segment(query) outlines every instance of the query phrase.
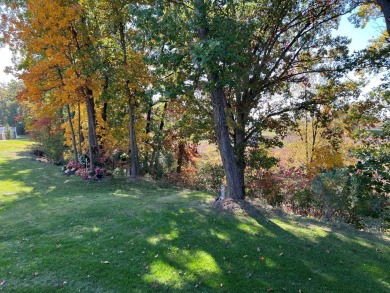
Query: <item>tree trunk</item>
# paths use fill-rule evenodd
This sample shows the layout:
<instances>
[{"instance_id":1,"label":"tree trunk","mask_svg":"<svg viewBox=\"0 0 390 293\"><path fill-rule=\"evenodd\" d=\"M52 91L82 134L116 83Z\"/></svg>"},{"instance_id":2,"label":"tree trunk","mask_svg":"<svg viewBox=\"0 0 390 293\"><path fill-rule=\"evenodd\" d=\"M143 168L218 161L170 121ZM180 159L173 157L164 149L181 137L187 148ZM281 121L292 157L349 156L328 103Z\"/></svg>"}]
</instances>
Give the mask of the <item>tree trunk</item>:
<instances>
[{"instance_id":1,"label":"tree trunk","mask_svg":"<svg viewBox=\"0 0 390 293\"><path fill-rule=\"evenodd\" d=\"M102 114L102 120L105 122L107 122L107 118L108 104L106 101L103 105Z\"/></svg>"},{"instance_id":2,"label":"tree trunk","mask_svg":"<svg viewBox=\"0 0 390 293\"><path fill-rule=\"evenodd\" d=\"M232 146L228 128L227 120L224 105L225 95L223 89L220 87L216 87L211 93L211 98L213 110L213 114L216 137L226 177L227 184L226 197L235 200L239 200L244 199L244 184L242 176L240 176L237 162L234 154L234 150ZM213 81L217 80L214 76Z\"/></svg>"},{"instance_id":3,"label":"tree trunk","mask_svg":"<svg viewBox=\"0 0 390 293\"><path fill-rule=\"evenodd\" d=\"M94 174L94 160L98 157L99 151L99 147L97 138L96 133L95 112L94 105L94 99L92 94L92 90L88 89L87 90L86 100L86 104L88 119L88 144L89 152L90 168L90 172Z\"/></svg>"},{"instance_id":4,"label":"tree trunk","mask_svg":"<svg viewBox=\"0 0 390 293\"><path fill-rule=\"evenodd\" d=\"M381 7L382 12L384 15L387 31L389 34L390 36L390 0L377 0L377 4Z\"/></svg>"},{"instance_id":5,"label":"tree trunk","mask_svg":"<svg viewBox=\"0 0 390 293\"><path fill-rule=\"evenodd\" d=\"M131 170L130 175L133 179L140 176L140 166L139 161L138 146L137 146L135 130L134 123L134 111L133 106L130 98L129 97L128 101L128 105L129 125L129 136L130 140L131 162Z\"/></svg>"},{"instance_id":6,"label":"tree trunk","mask_svg":"<svg viewBox=\"0 0 390 293\"><path fill-rule=\"evenodd\" d=\"M185 147L185 143L181 140L183 139L179 139L178 151L177 166L176 172L179 173L181 173L181 171L184 161Z\"/></svg>"},{"instance_id":7,"label":"tree trunk","mask_svg":"<svg viewBox=\"0 0 390 293\"><path fill-rule=\"evenodd\" d=\"M150 133L151 122L152 114L152 105L149 105L149 108L147 114L147 120L146 124L145 133L146 135ZM143 167L143 172L145 173L149 173L150 175L149 162L149 152L146 148L146 150L144 154ZM145 142L146 144L150 145L150 140L147 138Z\"/></svg>"},{"instance_id":8,"label":"tree trunk","mask_svg":"<svg viewBox=\"0 0 390 293\"><path fill-rule=\"evenodd\" d=\"M82 144L84 141L84 137L82 133L81 118L81 110L80 101L78 104L78 133L79 153L82 154Z\"/></svg>"},{"instance_id":9,"label":"tree trunk","mask_svg":"<svg viewBox=\"0 0 390 293\"><path fill-rule=\"evenodd\" d=\"M69 104L67 104L66 107L68 118L68 120L70 128L72 141L72 145L74 154L74 159L76 163L78 160L78 154L76 140L74 129L72 121L71 113Z\"/></svg>"}]
</instances>

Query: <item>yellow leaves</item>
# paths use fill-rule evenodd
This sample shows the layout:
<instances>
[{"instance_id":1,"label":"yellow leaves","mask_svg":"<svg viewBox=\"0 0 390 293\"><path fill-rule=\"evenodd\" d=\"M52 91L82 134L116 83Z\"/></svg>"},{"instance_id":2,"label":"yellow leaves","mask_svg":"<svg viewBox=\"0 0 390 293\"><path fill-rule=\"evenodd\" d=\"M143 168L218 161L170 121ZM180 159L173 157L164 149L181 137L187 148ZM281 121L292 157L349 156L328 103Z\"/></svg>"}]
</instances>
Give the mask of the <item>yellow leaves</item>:
<instances>
[{"instance_id":1,"label":"yellow leaves","mask_svg":"<svg viewBox=\"0 0 390 293\"><path fill-rule=\"evenodd\" d=\"M299 128L297 133L289 135L290 142L286 143L284 149L274 155L278 156L285 163L287 167L304 167L309 174L316 174L322 170L327 170L344 166L348 156L348 149L345 147L346 143L345 138L341 138L341 145L336 150L327 136L326 129L315 125L311 120L307 123L302 123Z\"/></svg>"},{"instance_id":2,"label":"yellow leaves","mask_svg":"<svg viewBox=\"0 0 390 293\"><path fill-rule=\"evenodd\" d=\"M312 161L308 163L308 168L311 172L312 173L317 173L321 170L329 170L333 168L340 168L344 165L342 153L332 150L332 148L328 145L324 144L324 145L318 147L314 149L313 157Z\"/></svg>"},{"instance_id":3,"label":"yellow leaves","mask_svg":"<svg viewBox=\"0 0 390 293\"><path fill-rule=\"evenodd\" d=\"M86 108L84 104L80 104L80 113L78 110L78 105L70 105L70 111L75 114L74 115L72 119L72 122L75 129L75 135L76 141L80 141L79 132L78 133L79 124L78 126L79 115L81 115L80 118L81 123L80 127L81 129L81 133L84 138L88 138L87 117ZM62 124L62 128L64 131L65 144L68 146L72 146L72 139L70 127L68 120L68 117L66 117L64 123ZM82 152L85 153L88 147L85 139L83 144L82 142Z\"/></svg>"}]
</instances>

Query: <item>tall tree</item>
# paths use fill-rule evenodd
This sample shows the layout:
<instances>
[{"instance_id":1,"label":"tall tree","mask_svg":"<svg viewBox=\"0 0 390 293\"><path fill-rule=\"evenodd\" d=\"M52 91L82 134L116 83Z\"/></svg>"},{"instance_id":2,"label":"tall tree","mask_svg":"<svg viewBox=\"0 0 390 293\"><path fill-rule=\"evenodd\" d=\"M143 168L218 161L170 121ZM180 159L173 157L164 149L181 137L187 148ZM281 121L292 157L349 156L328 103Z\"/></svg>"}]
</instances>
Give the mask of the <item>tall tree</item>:
<instances>
[{"instance_id":1,"label":"tall tree","mask_svg":"<svg viewBox=\"0 0 390 293\"><path fill-rule=\"evenodd\" d=\"M142 59L142 53L140 50L136 51L135 46L134 35L136 34L134 22L134 18L131 14L131 6L134 5L134 1L101 1L98 6L100 12L99 16L107 21L103 25L105 38L103 46L105 53L109 55L108 60L108 65L110 77L106 76L108 80L108 86L112 92L117 91L124 97L119 97L127 106L128 122L129 144L131 163L131 176L135 178L140 175L139 149L137 140L136 129L136 122L141 102L144 97L143 93L150 80L147 68Z\"/></svg>"},{"instance_id":2,"label":"tall tree","mask_svg":"<svg viewBox=\"0 0 390 293\"><path fill-rule=\"evenodd\" d=\"M9 9L3 18L7 26L7 31L5 35L5 41L9 43L12 48L20 52L22 56L18 66L25 71L19 76L25 81L26 87L23 97L31 101L39 101L45 96L48 103L54 107L61 108L66 105L78 103L83 100L87 108L88 122L88 143L90 159L90 171L94 173L94 158L98 155L99 145L96 129L96 119L95 98L100 89L99 60L96 48L96 39L98 31L96 27L91 27L94 23L88 20L88 12L84 6L76 1L28 1L10 4Z\"/></svg>"},{"instance_id":3,"label":"tall tree","mask_svg":"<svg viewBox=\"0 0 390 293\"><path fill-rule=\"evenodd\" d=\"M5 125L19 127L22 132L24 131L24 125L21 119L23 112L22 105L18 102L16 98L18 93L23 89L23 83L19 81L12 81L6 84L0 84L0 125L4 126Z\"/></svg>"},{"instance_id":4,"label":"tall tree","mask_svg":"<svg viewBox=\"0 0 390 293\"><path fill-rule=\"evenodd\" d=\"M155 30L149 36L160 49L155 55L164 64L173 64L172 71L187 71L195 89L209 97L212 105L216 137L227 179L227 196L236 200L245 198L245 170L248 162L247 151L249 143L256 146L265 141L267 145L275 144L276 140L268 140L261 135L264 129L274 128L280 133L285 132L289 112L307 107L313 100L303 100L291 93L291 84L295 82L304 82L308 73L317 73L326 78L336 77L342 70L341 58L347 54L346 45L349 41L345 38L332 38L331 30L337 27L339 17L351 11L357 4L348 4L337 1L232 1L225 2L217 1L194 0L168 3L159 1L148 16L156 24L148 23ZM174 31L178 26L182 28L180 32Z\"/></svg>"},{"instance_id":5,"label":"tall tree","mask_svg":"<svg viewBox=\"0 0 390 293\"><path fill-rule=\"evenodd\" d=\"M229 197L236 200L244 198L245 192L245 185L243 176L240 176L238 163L234 154L234 150L230 140L228 124L225 110L226 102L226 97L223 85L220 81L221 77L219 71L221 70L217 66L211 67L206 70L208 78L214 86L212 86L210 90L211 94L211 102L213 110L214 123L217 142L226 176L228 198ZM207 43L210 37L209 32L209 21L207 17L207 7L205 4L204 0L195 0L194 5L195 6L196 28L198 32L198 37L202 43ZM213 63L218 60L211 60ZM219 55L216 59L219 59Z\"/></svg>"}]
</instances>

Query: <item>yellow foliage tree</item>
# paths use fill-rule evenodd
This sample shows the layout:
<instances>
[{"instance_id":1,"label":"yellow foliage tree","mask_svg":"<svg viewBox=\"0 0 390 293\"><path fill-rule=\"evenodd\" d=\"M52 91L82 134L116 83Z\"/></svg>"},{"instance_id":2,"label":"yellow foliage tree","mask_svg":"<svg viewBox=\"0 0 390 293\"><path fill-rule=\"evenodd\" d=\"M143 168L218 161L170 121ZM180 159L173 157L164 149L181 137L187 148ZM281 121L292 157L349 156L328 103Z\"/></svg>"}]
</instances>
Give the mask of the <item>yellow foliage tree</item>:
<instances>
[{"instance_id":1,"label":"yellow foliage tree","mask_svg":"<svg viewBox=\"0 0 390 293\"><path fill-rule=\"evenodd\" d=\"M314 175L320 173L318 172L342 167L348 156L347 150L343 147L344 143L344 137L343 130L339 124L335 121L326 127L322 126L316 118L307 116L301 120L296 130L296 134L290 136L290 142L286 143L285 148L285 157L281 159L289 165L293 166L304 167L306 171L309 175Z\"/></svg>"}]
</instances>

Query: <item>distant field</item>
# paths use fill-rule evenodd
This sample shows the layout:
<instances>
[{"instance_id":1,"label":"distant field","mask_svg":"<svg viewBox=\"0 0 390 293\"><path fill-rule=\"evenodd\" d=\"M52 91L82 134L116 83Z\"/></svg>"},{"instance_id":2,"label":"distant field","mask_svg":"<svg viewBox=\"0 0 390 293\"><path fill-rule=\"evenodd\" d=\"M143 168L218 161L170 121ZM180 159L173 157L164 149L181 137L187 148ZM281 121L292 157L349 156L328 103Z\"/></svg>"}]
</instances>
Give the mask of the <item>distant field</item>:
<instances>
[{"instance_id":1,"label":"distant field","mask_svg":"<svg viewBox=\"0 0 390 293\"><path fill-rule=\"evenodd\" d=\"M212 196L206 193L162 187L150 181L131 181L124 179L111 179L98 182L86 182L77 177L63 176L58 167L36 161L28 156L27 147L31 144L26 140L0 141L0 291L5 292L257 292L390 292L390 242L385 238L346 228L339 228L317 221L286 216L279 216L248 206L238 213L222 212L212 208Z\"/></svg>"}]
</instances>

